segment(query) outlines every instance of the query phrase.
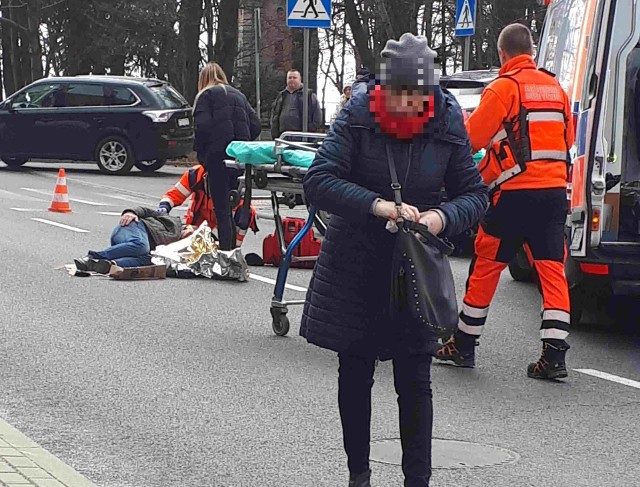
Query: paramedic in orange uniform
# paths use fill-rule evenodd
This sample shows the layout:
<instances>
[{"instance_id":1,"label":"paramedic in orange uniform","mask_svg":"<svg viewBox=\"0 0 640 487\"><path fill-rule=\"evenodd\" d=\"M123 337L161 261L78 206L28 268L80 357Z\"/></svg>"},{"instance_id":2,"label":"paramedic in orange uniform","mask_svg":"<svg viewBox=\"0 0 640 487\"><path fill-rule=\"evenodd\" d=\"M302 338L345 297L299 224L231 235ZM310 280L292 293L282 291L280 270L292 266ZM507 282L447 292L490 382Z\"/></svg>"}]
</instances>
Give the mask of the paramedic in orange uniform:
<instances>
[{"instance_id":1,"label":"paramedic in orange uniform","mask_svg":"<svg viewBox=\"0 0 640 487\"><path fill-rule=\"evenodd\" d=\"M466 124L474 152L487 147L487 154L478 167L491 192L491 202L478 234L457 332L437 350L437 359L465 367L475 367L475 349L489 313L489 308L502 272L523 244L532 258L539 277L543 301L541 333L542 353L538 362L528 365L528 377L552 380L567 377L565 358L570 320L570 301L563 265L565 254L564 227L567 211L566 190L569 149L573 144L574 131L568 97L552 74L537 68L533 58L533 41L529 29L520 23L506 26L499 36L498 50L502 66L499 77L485 89L479 106L472 114Z\"/></svg>"},{"instance_id":2,"label":"paramedic in orange uniform","mask_svg":"<svg viewBox=\"0 0 640 487\"><path fill-rule=\"evenodd\" d=\"M180 180L162 197L158 208L159 212L169 213L174 207L182 205L187 198L191 196L190 206L185 216L186 229L183 233L183 237L189 235L205 221L212 230L218 227L212 199L209 194L208 173L202 165L197 165L185 171ZM236 224L236 247L241 247L247 231L249 227L255 232L257 231L255 210L252 206L247 218L243 218L243 201L234 209L234 220Z\"/></svg>"}]
</instances>

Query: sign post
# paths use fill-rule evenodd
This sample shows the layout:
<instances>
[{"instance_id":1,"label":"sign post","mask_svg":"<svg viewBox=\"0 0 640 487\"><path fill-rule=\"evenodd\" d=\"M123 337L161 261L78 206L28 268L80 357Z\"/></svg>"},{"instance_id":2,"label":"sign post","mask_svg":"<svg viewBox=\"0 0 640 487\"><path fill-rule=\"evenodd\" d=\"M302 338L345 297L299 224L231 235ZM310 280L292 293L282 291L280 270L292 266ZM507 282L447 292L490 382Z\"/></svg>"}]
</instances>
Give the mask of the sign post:
<instances>
[{"instance_id":1,"label":"sign post","mask_svg":"<svg viewBox=\"0 0 640 487\"><path fill-rule=\"evenodd\" d=\"M302 132L308 132L309 104L309 80L310 48L310 28L331 28L331 0L287 0L287 26L291 28L304 28L303 36L304 40L303 51L303 122Z\"/></svg>"},{"instance_id":2,"label":"sign post","mask_svg":"<svg viewBox=\"0 0 640 487\"><path fill-rule=\"evenodd\" d=\"M471 38L475 32L476 10L476 0L457 0L456 11L456 16L455 37L465 37L465 42L463 66L463 70L468 70L470 62Z\"/></svg>"},{"instance_id":3,"label":"sign post","mask_svg":"<svg viewBox=\"0 0 640 487\"><path fill-rule=\"evenodd\" d=\"M262 118L261 109L261 100L260 77L260 50L261 28L261 8L255 8L254 13L255 56L256 72L256 110L259 118Z\"/></svg>"}]
</instances>

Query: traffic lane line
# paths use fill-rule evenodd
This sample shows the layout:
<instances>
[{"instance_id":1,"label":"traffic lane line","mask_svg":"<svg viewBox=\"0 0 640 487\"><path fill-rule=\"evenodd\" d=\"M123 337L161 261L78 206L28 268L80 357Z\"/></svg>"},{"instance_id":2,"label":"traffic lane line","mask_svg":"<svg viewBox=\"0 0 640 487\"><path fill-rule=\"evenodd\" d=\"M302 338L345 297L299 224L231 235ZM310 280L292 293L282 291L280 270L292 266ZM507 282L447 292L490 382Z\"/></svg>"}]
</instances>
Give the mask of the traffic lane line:
<instances>
[{"instance_id":1,"label":"traffic lane line","mask_svg":"<svg viewBox=\"0 0 640 487\"><path fill-rule=\"evenodd\" d=\"M73 198L69 198L69 201L71 201L92 206L115 206L106 203L102 203L85 200L81 199ZM30 188L19 188L22 190L35 193L40 194L46 195L53 194L46 191Z\"/></svg>"},{"instance_id":2,"label":"traffic lane line","mask_svg":"<svg viewBox=\"0 0 640 487\"><path fill-rule=\"evenodd\" d=\"M96 485L36 443L31 440L4 420L0 419L0 470L1 474L0 485L4 485L3 481L10 485L55 485L59 487L97 487Z\"/></svg>"},{"instance_id":3,"label":"traffic lane line","mask_svg":"<svg viewBox=\"0 0 640 487\"><path fill-rule=\"evenodd\" d=\"M5 196L13 200L16 200L32 202L40 202L45 203L46 201L42 199L13 192L1 189L0 190L0 196Z\"/></svg>"},{"instance_id":4,"label":"traffic lane line","mask_svg":"<svg viewBox=\"0 0 640 487\"><path fill-rule=\"evenodd\" d=\"M67 225L63 224L53 221L40 218L31 218L31 220L49 225L61 228L72 231L78 233L91 233L87 230Z\"/></svg>"},{"instance_id":5,"label":"traffic lane line","mask_svg":"<svg viewBox=\"0 0 640 487\"><path fill-rule=\"evenodd\" d=\"M256 274L250 272L249 277L255 280L266 283L276 285L276 280ZM307 292L309 289L289 284L285 284L285 288L296 291L303 292Z\"/></svg>"},{"instance_id":6,"label":"traffic lane line","mask_svg":"<svg viewBox=\"0 0 640 487\"><path fill-rule=\"evenodd\" d=\"M47 211L46 209L42 209L24 208L20 208L12 207L11 210L21 212L42 212Z\"/></svg>"},{"instance_id":7,"label":"traffic lane line","mask_svg":"<svg viewBox=\"0 0 640 487\"><path fill-rule=\"evenodd\" d=\"M575 371L587 375L606 380L631 387L638 389L640 389L640 382L629 379L611 374L593 369L572 369Z\"/></svg>"}]
</instances>

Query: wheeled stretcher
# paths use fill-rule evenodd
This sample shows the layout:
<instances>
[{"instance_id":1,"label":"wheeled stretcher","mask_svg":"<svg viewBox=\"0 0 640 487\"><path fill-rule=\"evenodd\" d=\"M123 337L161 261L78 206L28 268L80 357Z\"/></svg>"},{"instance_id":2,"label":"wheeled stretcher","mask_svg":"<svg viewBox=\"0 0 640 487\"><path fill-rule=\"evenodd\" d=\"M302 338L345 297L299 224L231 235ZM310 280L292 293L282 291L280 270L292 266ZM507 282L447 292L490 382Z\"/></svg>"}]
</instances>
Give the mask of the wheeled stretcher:
<instances>
[{"instance_id":1,"label":"wheeled stretcher","mask_svg":"<svg viewBox=\"0 0 640 487\"><path fill-rule=\"evenodd\" d=\"M269 191L278 241L283 255L283 260L279 268L270 308L274 333L279 336L285 336L291 327L287 316L288 306L304 304L304 300L284 301L284 292L291 262L315 260L315 257L298 257L293 255L294 251L304 237L315 225L322 234L326 228L326 220L321 217L316 210L305 202L302 181L313 159L314 155L324 138L324 134L296 132L285 132L273 143L263 142L233 142L227 152L236 159L225 161L226 167L243 171L244 175L240 178L244 188L244 204L249 205L254 197L253 188ZM308 207L308 216L304 226L288 246L286 243L280 205L285 204L292 209L299 200ZM286 195L283 199L280 194Z\"/></svg>"}]
</instances>

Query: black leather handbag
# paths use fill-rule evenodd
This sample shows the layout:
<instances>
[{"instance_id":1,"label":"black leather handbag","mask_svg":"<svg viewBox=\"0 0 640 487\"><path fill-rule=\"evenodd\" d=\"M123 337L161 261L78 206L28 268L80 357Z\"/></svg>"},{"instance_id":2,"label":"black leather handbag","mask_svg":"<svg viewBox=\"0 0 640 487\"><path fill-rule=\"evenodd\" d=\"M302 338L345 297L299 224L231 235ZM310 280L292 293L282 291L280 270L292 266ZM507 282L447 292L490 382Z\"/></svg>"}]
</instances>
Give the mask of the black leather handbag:
<instances>
[{"instance_id":1,"label":"black leather handbag","mask_svg":"<svg viewBox=\"0 0 640 487\"><path fill-rule=\"evenodd\" d=\"M458 312L454 280L448 256L454 251L454 245L430 233L426 225L406 220L398 221L398 229L392 261L391 308L392 318L398 314L407 315L430 329L439 336L445 336L457 328ZM387 152L396 207L400 213L402 203L401 186L398 179L392 153L388 148Z\"/></svg>"}]
</instances>

